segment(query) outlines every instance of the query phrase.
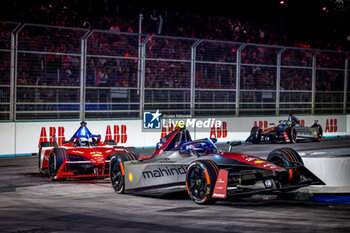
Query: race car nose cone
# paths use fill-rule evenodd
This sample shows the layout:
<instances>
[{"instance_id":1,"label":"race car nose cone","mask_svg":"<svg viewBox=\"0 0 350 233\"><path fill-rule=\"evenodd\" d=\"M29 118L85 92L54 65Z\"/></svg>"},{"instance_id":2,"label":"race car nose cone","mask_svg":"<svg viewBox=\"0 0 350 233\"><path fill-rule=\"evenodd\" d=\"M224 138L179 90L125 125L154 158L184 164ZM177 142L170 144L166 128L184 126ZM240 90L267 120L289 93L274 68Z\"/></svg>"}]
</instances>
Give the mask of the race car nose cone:
<instances>
[{"instance_id":1,"label":"race car nose cone","mask_svg":"<svg viewBox=\"0 0 350 233\"><path fill-rule=\"evenodd\" d=\"M97 165L101 164L105 164L105 160L103 156L101 155L95 156L95 155L91 157L92 164Z\"/></svg>"}]
</instances>

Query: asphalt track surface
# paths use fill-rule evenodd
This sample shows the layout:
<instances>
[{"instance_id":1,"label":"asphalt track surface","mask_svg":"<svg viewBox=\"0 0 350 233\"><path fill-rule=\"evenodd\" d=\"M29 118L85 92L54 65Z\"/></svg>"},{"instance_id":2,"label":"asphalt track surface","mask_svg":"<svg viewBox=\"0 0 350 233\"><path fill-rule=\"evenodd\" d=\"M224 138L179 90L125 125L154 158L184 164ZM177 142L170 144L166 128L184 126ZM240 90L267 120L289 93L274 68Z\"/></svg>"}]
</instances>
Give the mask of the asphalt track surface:
<instances>
[{"instance_id":1,"label":"asphalt track surface","mask_svg":"<svg viewBox=\"0 0 350 233\"><path fill-rule=\"evenodd\" d=\"M153 197L130 195L126 194L120 195L115 194L110 185L108 179L70 180L55 182L50 182L48 178L39 174L37 167L37 159L34 155L28 157L0 158L0 232L32 233L61 232L350 232L350 204L332 204L295 200L273 196L257 196L232 202L226 201L220 201L213 205L204 206L195 204L188 198L186 193L179 193L162 197ZM324 140L320 143L275 144L253 145L245 144L234 147L234 151L265 157L275 148L289 146L298 150L308 150L312 151L325 149L350 148L350 138ZM148 154L152 149L141 150L141 154ZM227 149L228 145L222 144L220 148Z\"/></svg>"}]
</instances>

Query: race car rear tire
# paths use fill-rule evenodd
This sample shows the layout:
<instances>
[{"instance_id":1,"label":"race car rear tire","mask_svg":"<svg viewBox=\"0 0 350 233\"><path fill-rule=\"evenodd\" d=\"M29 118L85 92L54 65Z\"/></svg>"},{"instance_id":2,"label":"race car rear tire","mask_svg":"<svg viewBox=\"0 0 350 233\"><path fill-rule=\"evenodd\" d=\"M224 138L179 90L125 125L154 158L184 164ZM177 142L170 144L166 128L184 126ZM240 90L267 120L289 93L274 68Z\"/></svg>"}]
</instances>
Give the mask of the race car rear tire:
<instances>
[{"instance_id":1,"label":"race car rear tire","mask_svg":"<svg viewBox=\"0 0 350 233\"><path fill-rule=\"evenodd\" d=\"M41 160L40 162L41 158L41 154L42 148L47 147L53 147L54 145L54 143L52 142L43 141L45 142L41 142L39 147L38 158L38 162L39 172L41 169L40 164Z\"/></svg>"},{"instance_id":2,"label":"race car rear tire","mask_svg":"<svg viewBox=\"0 0 350 233\"><path fill-rule=\"evenodd\" d=\"M314 140L312 141L320 142L322 141L323 135L323 130L321 126L322 125L316 124L314 125L312 125L311 128L316 128L317 136L318 137Z\"/></svg>"},{"instance_id":3,"label":"race car rear tire","mask_svg":"<svg viewBox=\"0 0 350 233\"><path fill-rule=\"evenodd\" d=\"M291 143L296 143L297 139L297 133L295 128L293 127L288 127L286 130L287 135Z\"/></svg>"},{"instance_id":4,"label":"race car rear tire","mask_svg":"<svg viewBox=\"0 0 350 233\"><path fill-rule=\"evenodd\" d=\"M57 173L61 167L64 162L69 160L68 154L65 148L54 148L52 152L50 154L49 159L48 172L50 180L54 181L57 180L57 176L56 178Z\"/></svg>"},{"instance_id":5,"label":"race car rear tire","mask_svg":"<svg viewBox=\"0 0 350 233\"><path fill-rule=\"evenodd\" d=\"M135 158L136 160L138 156L139 158L139 154L136 148L134 147L125 147L125 148L127 151L135 156Z\"/></svg>"},{"instance_id":6,"label":"race car rear tire","mask_svg":"<svg viewBox=\"0 0 350 233\"><path fill-rule=\"evenodd\" d=\"M215 163L204 160L198 160L191 163L187 169L186 178L186 188L190 198L197 204L210 204L215 202L216 200L212 198L212 194L216 183L218 169Z\"/></svg>"},{"instance_id":7,"label":"race car rear tire","mask_svg":"<svg viewBox=\"0 0 350 233\"><path fill-rule=\"evenodd\" d=\"M262 130L258 127L253 127L251 130L251 140L253 144L257 144L260 143L261 139Z\"/></svg>"},{"instance_id":8,"label":"race car rear tire","mask_svg":"<svg viewBox=\"0 0 350 233\"><path fill-rule=\"evenodd\" d=\"M289 171L289 175L288 179L291 184L297 184L300 180L300 175L299 171L295 168L290 168L288 167L292 166L292 162L298 162L302 164L303 165L304 164L302 159L300 156L294 149L290 148L278 148L280 149L276 149L269 153L268 158L267 156L267 161L271 162Z\"/></svg>"},{"instance_id":9,"label":"race car rear tire","mask_svg":"<svg viewBox=\"0 0 350 233\"><path fill-rule=\"evenodd\" d=\"M109 175L110 173L110 181L114 190L117 194L121 194L125 193L125 175L124 162L128 161L137 160L137 157L133 155L130 153L119 153L111 159L110 166Z\"/></svg>"}]
</instances>

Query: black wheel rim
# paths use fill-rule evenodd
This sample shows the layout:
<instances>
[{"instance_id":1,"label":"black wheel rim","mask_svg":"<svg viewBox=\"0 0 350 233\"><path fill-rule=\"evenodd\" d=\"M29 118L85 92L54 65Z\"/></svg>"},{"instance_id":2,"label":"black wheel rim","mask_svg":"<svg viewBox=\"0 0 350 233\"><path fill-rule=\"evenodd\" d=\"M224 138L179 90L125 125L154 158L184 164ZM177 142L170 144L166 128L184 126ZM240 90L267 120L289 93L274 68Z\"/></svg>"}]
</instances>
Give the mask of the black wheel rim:
<instances>
[{"instance_id":1,"label":"black wheel rim","mask_svg":"<svg viewBox=\"0 0 350 233\"><path fill-rule=\"evenodd\" d=\"M297 171L294 167L294 169L288 167L291 165L287 160L282 158L278 156L272 157L269 161L287 170L288 170L289 174L288 180L285 181L295 183L297 180L296 176L295 176Z\"/></svg>"},{"instance_id":2,"label":"black wheel rim","mask_svg":"<svg viewBox=\"0 0 350 233\"><path fill-rule=\"evenodd\" d=\"M283 168L285 168L287 165L287 163L285 162L286 161L278 157L275 157L271 159L270 162L272 162L272 163L277 165Z\"/></svg>"},{"instance_id":3,"label":"black wheel rim","mask_svg":"<svg viewBox=\"0 0 350 233\"><path fill-rule=\"evenodd\" d=\"M119 164L120 163L114 163L112 166L111 172L110 175L111 182L113 187L116 192L121 192L123 189L124 182L122 173L121 168Z\"/></svg>"},{"instance_id":4,"label":"black wheel rim","mask_svg":"<svg viewBox=\"0 0 350 233\"><path fill-rule=\"evenodd\" d=\"M207 187L207 181L205 175L203 171L199 166L196 166L191 169L189 174L188 185L190 193L195 200L200 201L204 199L205 199Z\"/></svg>"}]
</instances>

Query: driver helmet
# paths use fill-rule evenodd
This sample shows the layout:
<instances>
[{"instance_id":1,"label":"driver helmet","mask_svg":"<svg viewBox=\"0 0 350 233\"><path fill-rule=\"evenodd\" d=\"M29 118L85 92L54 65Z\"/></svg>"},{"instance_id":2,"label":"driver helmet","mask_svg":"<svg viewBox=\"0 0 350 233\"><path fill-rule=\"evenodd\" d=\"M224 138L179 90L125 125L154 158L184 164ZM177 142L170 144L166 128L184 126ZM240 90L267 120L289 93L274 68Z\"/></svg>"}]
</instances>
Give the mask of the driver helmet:
<instances>
[{"instance_id":1,"label":"driver helmet","mask_svg":"<svg viewBox=\"0 0 350 233\"><path fill-rule=\"evenodd\" d=\"M193 145L189 144L191 145L186 145L186 147L185 148L188 153L192 156L196 155L196 152Z\"/></svg>"},{"instance_id":2,"label":"driver helmet","mask_svg":"<svg viewBox=\"0 0 350 233\"><path fill-rule=\"evenodd\" d=\"M80 139L79 137L79 142L80 146L88 146L89 145L88 141L89 142L87 138L83 137L81 137Z\"/></svg>"},{"instance_id":3,"label":"driver helmet","mask_svg":"<svg viewBox=\"0 0 350 233\"><path fill-rule=\"evenodd\" d=\"M178 121L175 127L175 129L179 129L180 128L185 129L186 128L186 124L182 121Z\"/></svg>"}]
</instances>

